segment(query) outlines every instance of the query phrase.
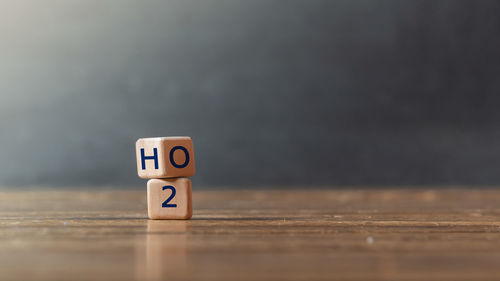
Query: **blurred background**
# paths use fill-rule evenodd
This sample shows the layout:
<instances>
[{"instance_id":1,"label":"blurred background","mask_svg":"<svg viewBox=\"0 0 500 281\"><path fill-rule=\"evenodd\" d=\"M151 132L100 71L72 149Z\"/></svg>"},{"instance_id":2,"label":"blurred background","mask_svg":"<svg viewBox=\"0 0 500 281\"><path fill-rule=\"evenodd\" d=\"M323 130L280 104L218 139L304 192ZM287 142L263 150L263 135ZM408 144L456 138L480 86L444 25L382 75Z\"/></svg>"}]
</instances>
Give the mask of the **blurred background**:
<instances>
[{"instance_id":1,"label":"blurred background","mask_svg":"<svg viewBox=\"0 0 500 281\"><path fill-rule=\"evenodd\" d=\"M134 144L139 137L187 135L194 139L197 170L194 183L197 187L222 185L231 187L297 185L319 186L394 185L467 185L480 186L500 184L500 1L427 1L375 0L317 1L267 0L237 1L233 0L115 1L80 0L0 1L0 186L145 186L145 181L137 178Z\"/></svg>"}]
</instances>

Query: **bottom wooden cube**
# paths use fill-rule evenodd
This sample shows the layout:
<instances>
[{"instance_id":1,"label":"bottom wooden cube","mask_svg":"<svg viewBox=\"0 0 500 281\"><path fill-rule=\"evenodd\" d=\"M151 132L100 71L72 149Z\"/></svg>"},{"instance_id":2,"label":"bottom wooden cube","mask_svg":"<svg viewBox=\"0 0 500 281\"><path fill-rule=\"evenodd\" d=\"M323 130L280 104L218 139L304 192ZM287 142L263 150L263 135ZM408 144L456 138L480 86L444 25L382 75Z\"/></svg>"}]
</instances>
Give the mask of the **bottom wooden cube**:
<instances>
[{"instance_id":1,"label":"bottom wooden cube","mask_svg":"<svg viewBox=\"0 0 500 281\"><path fill-rule=\"evenodd\" d=\"M189 219L192 215L192 199L191 180L187 178L175 178L173 179L152 179L147 182L147 191L148 215L150 219Z\"/></svg>"}]
</instances>

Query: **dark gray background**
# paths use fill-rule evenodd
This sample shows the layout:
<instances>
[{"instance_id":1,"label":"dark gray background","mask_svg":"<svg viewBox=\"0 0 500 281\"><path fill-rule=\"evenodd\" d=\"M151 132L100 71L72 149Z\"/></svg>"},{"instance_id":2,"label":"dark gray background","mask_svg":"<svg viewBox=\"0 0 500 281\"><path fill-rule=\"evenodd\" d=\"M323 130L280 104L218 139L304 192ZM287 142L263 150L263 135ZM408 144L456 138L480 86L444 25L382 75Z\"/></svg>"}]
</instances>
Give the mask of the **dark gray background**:
<instances>
[{"instance_id":1,"label":"dark gray background","mask_svg":"<svg viewBox=\"0 0 500 281\"><path fill-rule=\"evenodd\" d=\"M137 137L187 135L194 138L197 165L196 186L301 185L412 185L426 184L449 185L462 184L485 185L500 183L500 1L289 1L207 1L83 1L0 1L0 185L87 185L142 186L146 183L136 176L134 144Z\"/></svg>"}]
</instances>

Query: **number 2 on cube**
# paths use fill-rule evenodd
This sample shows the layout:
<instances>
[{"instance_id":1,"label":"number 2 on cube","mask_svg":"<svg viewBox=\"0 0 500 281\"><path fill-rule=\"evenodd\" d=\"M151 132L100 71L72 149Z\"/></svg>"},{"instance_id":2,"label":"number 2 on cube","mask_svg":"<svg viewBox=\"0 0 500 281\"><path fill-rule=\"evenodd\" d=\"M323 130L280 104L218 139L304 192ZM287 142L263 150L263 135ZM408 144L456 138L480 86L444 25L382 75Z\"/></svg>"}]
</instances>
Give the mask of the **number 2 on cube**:
<instances>
[{"instance_id":1,"label":"number 2 on cube","mask_svg":"<svg viewBox=\"0 0 500 281\"><path fill-rule=\"evenodd\" d=\"M162 207L165 208L171 207L176 208L177 206L177 204L169 204L169 203L174 197L176 193L176 189L172 186L170 185L166 185L168 186L163 186L162 190L166 190L167 189L171 190L171 193L169 197L162 203Z\"/></svg>"}]
</instances>

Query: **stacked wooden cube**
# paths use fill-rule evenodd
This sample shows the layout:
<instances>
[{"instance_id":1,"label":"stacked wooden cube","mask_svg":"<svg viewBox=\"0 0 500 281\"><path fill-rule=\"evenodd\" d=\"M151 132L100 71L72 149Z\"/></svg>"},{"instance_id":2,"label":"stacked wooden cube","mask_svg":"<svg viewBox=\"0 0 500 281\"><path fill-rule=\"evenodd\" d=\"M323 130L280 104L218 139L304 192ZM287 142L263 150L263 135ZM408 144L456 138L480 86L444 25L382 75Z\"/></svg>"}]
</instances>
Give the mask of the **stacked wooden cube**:
<instances>
[{"instance_id":1,"label":"stacked wooden cube","mask_svg":"<svg viewBox=\"0 0 500 281\"><path fill-rule=\"evenodd\" d=\"M149 219L189 219L192 215L192 196L191 181L188 177L195 175L195 163L192 138L188 137L158 137L154 138L141 138L136 143L136 152L138 176L141 178L150 179L147 183L147 193L148 213Z\"/></svg>"}]
</instances>

